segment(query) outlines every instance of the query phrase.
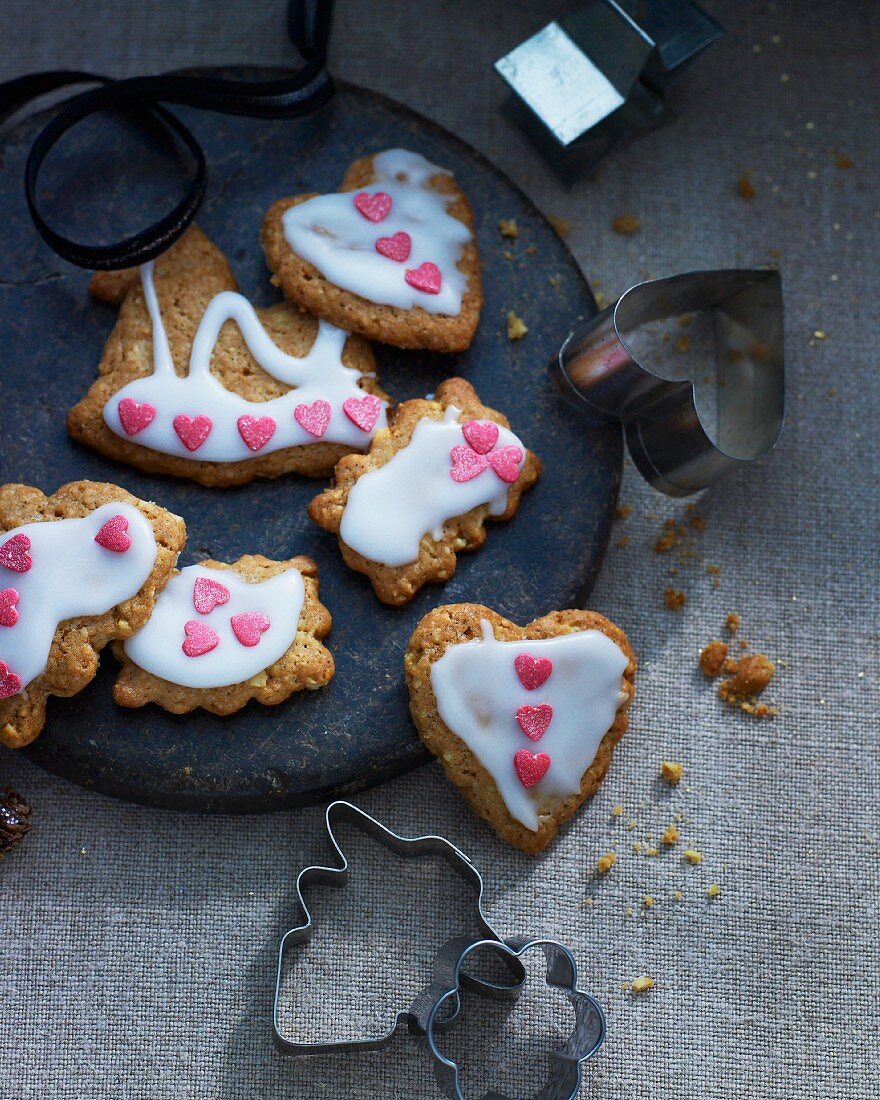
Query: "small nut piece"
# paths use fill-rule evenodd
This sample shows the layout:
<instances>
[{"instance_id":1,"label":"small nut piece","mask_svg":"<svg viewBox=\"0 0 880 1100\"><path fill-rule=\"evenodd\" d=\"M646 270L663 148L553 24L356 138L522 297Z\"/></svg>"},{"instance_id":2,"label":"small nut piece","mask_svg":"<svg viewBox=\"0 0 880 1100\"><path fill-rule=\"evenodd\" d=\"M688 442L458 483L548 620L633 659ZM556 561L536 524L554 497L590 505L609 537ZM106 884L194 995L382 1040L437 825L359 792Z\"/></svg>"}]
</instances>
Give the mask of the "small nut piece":
<instances>
[{"instance_id":1,"label":"small nut piece","mask_svg":"<svg viewBox=\"0 0 880 1100\"><path fill-rule=\"evenodd\" d=\"M661 764L661 776L671 785L677 785L681 780L683 773L683 766L681 763L665 760Z\"/></svg>"},{"instance_id":2,"label":"small nut piece","mask_svg":"<svg viewBox=\"0 0 880 1100\"><path fill-rule=\"evenodd\" d=\"M654 988L656 983L653 978L647 975L642 975L633 980L631 985L631 989L634 994L638 994L646 992Z\"/></svg>"}]
</instances>

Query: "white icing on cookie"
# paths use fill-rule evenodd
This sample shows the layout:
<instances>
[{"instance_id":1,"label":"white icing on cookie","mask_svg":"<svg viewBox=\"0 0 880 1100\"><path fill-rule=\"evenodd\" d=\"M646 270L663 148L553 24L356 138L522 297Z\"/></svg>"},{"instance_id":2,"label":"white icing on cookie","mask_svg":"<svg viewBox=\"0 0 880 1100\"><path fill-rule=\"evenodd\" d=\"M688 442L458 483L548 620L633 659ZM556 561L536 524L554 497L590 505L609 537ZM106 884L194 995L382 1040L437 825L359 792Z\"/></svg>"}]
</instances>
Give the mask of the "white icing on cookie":
<instances>
[{"instance_id":1,"label":"white icing on cookie","mask_svg":"<svg viewBox=\"0 0 880 1100\"><path fill-rule=\"evenodd\" d=\"M582 776L595 757L602 738L614 722L616 712L627 696L622 692L622 675L629 661L620 648L601 632L592 630L546 638L498 642L488 621L482 620L483 640L450 645L431 667L431 681L441 718L454 734L461 738L491 775L511 815L533 832L539 828L538 812L551 812L553 804L580 791ZM534 755L545 754L551 759L543 778L527 788L516 771L514 756L522 750ZM552 671L537 687L527 688L516 671L515 658L524 654L552 662ZM528 737L516 717L521 708L552 707L552 715L544 733Z\"/></svg>"},{"instance_id":2,"label":"white icing on cookie","mask_svg":"<svg viewBox=\"0 0 880 1100\"><path fill-rule=\"evenodd\" d=\"M137 508L125 503L110 502L85 517L30 523L0 535L0 591L15 593L6 597L7 610L0 628L0 660L12 678L4 677L5 687L0 687L0 699L16 694L14 678L18 677L20 691L44 672L57 625L65 620L100 615L135 595L147 579L155 563L157 548L152 526ZM107 546L95 541L101 536ZM109 522L109 530L100 535Z\"/></svg>"},{"instance_id":3,"label":"white icing on cookie","mask_svg":"<svg viewBox=\"0 0 880 1100\"><path fill-rule=\"evenodd\" d=\"M285 354L271 339L248 300L231 290L216 295L208 304L194 337L187 376L179 377L175 371L155 289L152 262L141 267L141 277L152 325L154 370L150 376L133 380L112 396L103 409L104 421L115 434L161 453L209 462L234 462L297 445L325 442L346 444L355 449L365 449L375 432L386 425L385 404L356 385L363 374L344 365L341 356L348 334L320 320L314 344L302 359ZM256 361L271 376L294 389L272 400L252 402L226 389L210 370L212 353L222 327L227 320L235 321Z\"/></svg>"},{"instance_id":4,"label":"white icing on cookie","mask_svg":"<svg viewBox=\"0 0 880 1100\"><path fill-rule=\"evenodd\" d=\"M402 149L390 149L376 155L373 161L374 180L362 191L320 195L288 209L283 216L283 232L290 247L298 256L314 265L329 282L373 302L408 310L417 306L432 314L459 315L468 279L457 267L465 245L473 239L469 228L446 211L453 197L439 193L428 185L437 174L450 174L419 155ZM428 292L407 281L407 272L418 272L425 263L439 268L440 284L438 292ZM356 207L356 195L387 195L392 202L385 216L366 216ZM402 233L409 237L409 250L397 251Z\"/></svg>"},{"instance_id":5,"label":"white icing on cookie","mask_svg":"<svg viewBox=\"0 0 880 1100\"><path fill-rule=\"evenodd\" d=\"M456 481L452 475L454 448L467 446L459 419L462 414L455 406L447 406L443 421L424 419L417 424L409 443L381 467L371 470L358 479L350 491L341 521L340 536L347 545L369 559L395 568L417 560L421 539L426 533L439 542L445 521L463 515L476 506L486 503L490 515L499 516L507 509L509 485L488 465L467 481ZM525 447L511 431L498 425L497 452L508 446L518 449L520 457L515 467L518 474L525 458ZM476 460L482 463L484 457L475 455Z\"/></svg>"},{"instance_id":6,"label":"white icing on cookie","mask_svg":"<svg viewBox=\"0 0 880 1100\"><path fill-rule=\"evenodd\" d=\"M293 568L259 583L249 583L231 570L219 570L193 564L172 578L158 597L153 614L144 627L124 643L125 654L139 667L173 684L191 688L214 688L241 684L277 661L293 645L306 592L300 572ZM228 592L228 599L204 602L196 593L196 582L201 578L212 583L211 588L216 593L218 585ZM252 620L244 620L246 631L241 628L239 616L256 616L267 629L254 628ZM184 646L195 655L188 656Z\"/></svg>"}]
</instances>

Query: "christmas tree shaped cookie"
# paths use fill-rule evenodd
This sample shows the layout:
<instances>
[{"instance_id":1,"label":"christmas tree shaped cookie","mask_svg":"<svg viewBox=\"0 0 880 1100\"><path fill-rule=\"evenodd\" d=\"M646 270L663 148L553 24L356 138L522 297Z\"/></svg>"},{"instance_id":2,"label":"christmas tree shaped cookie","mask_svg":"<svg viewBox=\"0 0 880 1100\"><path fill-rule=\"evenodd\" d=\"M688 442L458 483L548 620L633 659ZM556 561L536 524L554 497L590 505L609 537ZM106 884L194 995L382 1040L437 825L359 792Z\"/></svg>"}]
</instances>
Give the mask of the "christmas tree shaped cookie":
<instances>
[{"instance_id":1,"label":"christmas tree shaped cookie","mask_svg":"<svg viewBox=\"0 0 880 1100\"><path fill-rule=\"evenodd\" d=\"M252 698L267 706L280 703L299 690L319 688L331 680L334 670L333 658L321 641L330 631L332 617L318 598L317 566L309 557L297 557L281 562L249 554L230 565L211 560L184 568L169 581L145 627L113 649L123 666L114 688L114 699L120 705L137 708L152 701L172 713L183 714L199 707L221 716L240 710Z\"/></svg>"},{"instance_id":2,"label":"christmas tree shaped cookie","mask_svg":"<svg viewBox=\"0 0 880 1100\"><path fill-rule=\"evenodd\" d=\"M0 486L0 741L15 748L30 743L43 728L48 695L70 696L83 689L96 675L99 651L111 640L128 638L148 620L159 593L171 575L186 534L183 521L155 504L142 501L114 485L83 481L66 485L50 497L27 485Z\"/></svg>"},{"instance_id":3,"label":"christmas tree shaped cookie","mask_svg":"<svg viewBox=\"0 0 880 1100\"><path fill-rule=\"evenodd\" d=\"M365 340L307 316L287 301L257 310L239 293L225 256L194 226L165 255L135 271L96 274L91 283L95 296L121 305L118 320L104 350L98 379L68 417L69 432L76 440L148 472L170 473L211 486L243 484L258 476L273 477L289 472L326 477L343 454L365 450L376 431L384 426L386 398L377 384L374 358Z\"/></svg>"},{"instance_id":4,"label":"christmas tree shaped cookie","mask_svg":"<svg viewBox=\"0 0 880 1100\"><path fill-rule=\"evenodd\" d=\"M482 404L471 384L456 377L440 384L434 398L405 401L392 414L389 429L378 433L367 455L348 455L337 464L333 486L313 499L308 510L314 522L337 535L342 556L349 567L368 576L380 600L393 606L408 602L425 583L446 581L455 573L457 553L479 549L486 540L486 521L511 519L518 509L522 493L534 484L542 470L538 460L512 432L504 415Z\"/></svg>"},{"instance_id":5,"label":"christmas tree shaped cookie","mask_svg":"<svg viewBox=\"0 0 880 1100\"><path fill-rule=\"evenodd\" d=\"M622 630L594 612L571 610L553 612L521 628L482 605L460 604L437 608L422 619L411 637L404 660L412 716L423 742L440 760L446 773L475 810L506 842L531 854L543 850L580 805L598 789L609 765L614 747L627 728L627 709L634 693L635 657Z\"/></svg>"},{"instance_id":6,"label":"christmas tree shaped cookie","mask_svg":"<svg viewBox=\"0 0 880 1100\"><path fill-rule=\"evenodd\" d=\"M270 208L264 220L262 238L268 264L284 293L311 313L347 329L399 347L453 352L467 349L475 332L482 304L480 272L470 204L451 174L418 154L400 149L391 149L357 160L349 169L338 193L320 195L310 194L280 199Z\"/></svg>"}]
</instances>

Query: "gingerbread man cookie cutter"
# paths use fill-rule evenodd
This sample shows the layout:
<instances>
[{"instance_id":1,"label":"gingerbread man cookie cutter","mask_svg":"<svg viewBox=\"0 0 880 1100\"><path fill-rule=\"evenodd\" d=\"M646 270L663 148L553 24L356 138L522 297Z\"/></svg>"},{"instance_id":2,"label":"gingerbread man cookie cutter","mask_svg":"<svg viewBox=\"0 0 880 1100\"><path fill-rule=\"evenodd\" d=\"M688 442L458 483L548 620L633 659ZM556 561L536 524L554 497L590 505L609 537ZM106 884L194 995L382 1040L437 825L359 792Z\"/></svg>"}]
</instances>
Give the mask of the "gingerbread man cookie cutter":
<instances>
[{"instance_id":1,"label":"gingerbread man cookie cutter","mask_svg":"<svg viewBox=\"0 0 880 1100\"><path fill-rule=\"evenodd\" d=\"M335 834L336 826L347 824L395 854L407 859L438 855L471 889L474 899L473 908L468 915L480 931L481 937L477 942L502 945L503 941L487 919L482 908L483 884L482 876L468 857L444 837L431 835L409 838L393 832L380 822L350 802L338 799L328 806L325 813L327 835L338 863L334 866L312 865L301 870L296 880L296 896L304 920L284 933L279 946L272 1023L272 1038L279 1050L287 1055L320 1055L381 1049L390 1043L398 1029L404 1022L413 1032L421 1030L414 1010L407 1003L396 1007L393 1023L382 1035L326 1040L295 1040L285 1033L282 1018L282 990L286 959L293 947L309 942L314 929L314 921L304 894L320 884L343 888L349 879L349 862ZM525 972L517 958L507 953L503 961L511 980L507 982L485 978L462 972L459 977L463 985L483 995L501 998L515 997L525 980ZM445 999L443 1013L434 1013L435 1027L450 1021L459 1013L457 997Z\"/></svg>"},{"instance_id":2,"label":"gingerbread man cookie cutter","mask_svg":"<svg viewBox=\"0 0 880 1100\"><path fill-rule=\"evenodd\" d=\"M603 1008L592 995L578 988L577 964L570 951L555 940L521 938L502 943L492 940L473 942L454 940L446 944L435 960L434 981L413 1006L413 1012L425 1038L427 1047L434 1061L436 1079L441 1089L452 1100L465 1100L459 1065L443 1053L437 1041L438 1023L450 1023L449 1006L453 1005L457 1013L465 968L472 955L488 950L512 963L519 963L524 955L533 950L541 950L546 961L545 980L547 987L562 990L575 1014L575 1026L563 1044L548 1055L548 1076L545 1084L531 1100L574 1100L579 1090L583 1064L597 1054L605 1041L606 1023ZM515 1100L493 1090L485 1093L482 1100Z\"/></svg>"},{"instance_id":3,"label":"gingerbread man cookie cutter","mask_svg":"<svg viewBox=\"0 0 880 1100\"><path fill-rule=\"evenodd\" d=\"M672 496L685 496L705 488L727 472L741 468L773 450L784 424L784 356L781 278L776 269L693 271L636 285L611 306L572 332L549 367L559 391L591 424L621 421L629 451L638 469L653 487ZM629 343L636 330L649 323L703 310L714 314L716 424L710 425L697 403L693 380L670 378L639 359Z\"/></svg>"}]
</instances>

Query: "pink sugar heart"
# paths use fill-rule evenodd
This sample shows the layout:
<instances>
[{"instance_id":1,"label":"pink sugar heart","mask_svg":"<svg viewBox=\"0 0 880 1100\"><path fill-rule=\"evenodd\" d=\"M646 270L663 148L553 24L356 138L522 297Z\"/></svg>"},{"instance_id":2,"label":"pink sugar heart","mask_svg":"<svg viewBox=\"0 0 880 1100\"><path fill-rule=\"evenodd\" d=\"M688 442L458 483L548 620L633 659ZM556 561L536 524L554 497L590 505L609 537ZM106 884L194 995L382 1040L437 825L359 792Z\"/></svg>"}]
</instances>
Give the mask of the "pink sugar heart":
<instances>
[{"instance_id":1,"label":"pink sugar heart","mask_svg":"<svg viewBox=\"0 0 880 1100\"><path fill-rule=\"evenodd\" d=\"M378 253L396 262L404 262L410 257L412 241L409 234L403 231L399 231L390 237L381 237L376 240L375 248Z\"/></svg>"},{"instance_id":2,"label":"pink sugar heart","mask_svg":"<svg viewBox=\"0 0 880 1100\"><path fill-rule=\"evenodd\" d=\"M526 705L519 707L516 713L517 721L524 734L534 741L539 741L548 729L553 716L553 707L547 704L542 704L536 707Z\"/></svg>"},{"instance_id":3,"label":"pink sugar heart","mask_svg":"<svg viewBox=\"0 0 880 1100\"><path fill-rule=\"evenodd\" d=\"M360 214L373 223L378 223L384 220L390 212L392 207L392 199L387 193L380 191L375 193L361 192L357 193L354 198L354 205Z\"/></svg>"},{"instance_id":4,"label":"pink sugar heart","mask_svg":"<svg viewBox=\"0 0 880 1100\"><path fill-rule=\"evenodd\" d=\"M462 432L467 443L480 455L488 454L496 444L499 436L498 425L492 422L467 421L462 427Z\"/></svg>"},{"instance_id":5,"label":"pink sugar heart","mask_svg":"<svg viewBox=\"0 0 880 1100\"><path fill-rule=\"evenodd\" d=\"M206 624L195 619L185 622L184 631L186 638L181 647L183 652L187 657L195 658L205 654L216 648L220 641L219 634Z\"/></svg>"},{"instance_id":6,"label":"pink sugar heart","mask_svg":"<svg viewBox=\"0 0 880 1100\"><path fill-rule=\"evenodd\" d=\"M441 287L441 273L439 268L433 263L425 261L418 268L406 270L404 278L407 283L416 289L429 294L439 294Z\"/></svg>"},{"instance_id":7,"label":"pink sugar heart","mask_svg":"<svg viewBox=\"0 0 880 1100\"><path fill-rule=\"evenodd\" d=\"M527 653L522 653L516 657L514 662L516 673L523 687L530 691L535 690L544 684L549 678L553 670L552 660L545 658L537 658Z\"/></svg>"},{"instance_id":8,"label":"pink sugar heart","mask_svg":"<svg viewBox=\"0 0 880 1100\"><path fill-rule=\"evenodd\" d=\"M487 456L489 464L497 476L506 483L511 484L516 481L519 475L519 465L524 457L520 448L510 445L491 452Z\"/></svg>"},{"instance_id":9,"label":"pink sugar heart","mask_svg":"<svg viewBox=\"0 0 880 1100\"><path fill-rule=\"evenodd\" d=\"M545 753L532 754L528 749L521 749L514 755L514 766L521 783L524 787L529 788L538 783L550 768L551 758Z\"/></svg>"},{"instance_id":10,"label":"pink sugar heart","mask_svg":"<svg viewBox=\"0 0 880 1100\"><path fill-rule=\"evenodd\" d=\"M488 467L488 459L483 455L479 454L467 445L458 445L452 448L450 455L452 462L450 473L451 478L458 483L464 483L476 477Z\"/></svg>"},{"instance_id":11,"label":"pink sugar heart","mask_svg":"<svg viewBox=\"0 0 880 1100\"><path fill-rule=\"evenodd\" d=\"M32 567L32 560L28 552L31 547L31 541L27 535L20 533L13 536L0 546L0 565L6 568L19 573L27 573Z\"/></svg>"},{"instance_id":12,"label":"pink sugar heart","mask_svg":"<svg viewBox=\"0 0 880 1100\"><path fill-rule=\"evenodd\" d=\"M127 532L129 525L128 519L120 514L112 517L103 525L94 539L96 543L109 551L122 554L128 551L131 546L131 539Z\"/></svg>"},{"instance_id":13,"label":"pink sugar heart","mask_svg":"<svg viewBox=\"0 0 880 1100\"><path fill-rule=\"evenodd\" d=\"M271 627L270 619L266 615L257 612L245 612L231 616L230 624L237 639L243 646L252 647L258 645L261 639L261 635Z\"/></svg>"},{"instance_id":14,"label":"pink sugar heart","mask_svg":"<svg viewBox=\"0 0 880 1100\"><path fill-rule=\"evenodd\" d=\"M9 670L5 662L0 661L0 699L8 698L17 694L22 690L22 682L20 677L15 673Z\"/></svg>"},{"instance_id":15,"label":"pink sugar heart","mask_svg":"<svg viewBox=\"0 0 880 1100\"><path fill-rule=\"evenodd\" d=\"M294 411L294 417L304 430L317 438L321 438L326 432L331 418L331 407L328 401L318 399L310 405L304 404L297 405Z\"/></svg>"},{"instance_id":16,"label":"pink sugar heart","mask_svg":"<svg viewBox=\"0 0 880 1100\"><path fill-rule=\"evenodd\" d=\"M213 579L200 576L196 578L193 587L193 605L198 614L209 615L217 605L225 605L231 598L230 590L222 583Z\"/></svg>"},{"instance_id":17,"label":"pink sugar heart","mask_svg":"<svg viewBox=\"0 0 880 1100\"><path fill-rule=\"evenodd\" d=\"M274 434L277 427L276 421L271 416L256 417L249 415L243 415L237 419L238 431L248 448L254 452L258 451L267 444Z\"/></svg>"},{"instance_id":18,"label":"pink sugar heart","mask_svg":"<svg viewBox=\"0 0 880 1100\"><path fill-rule=\"evenodd\" d=\"M382 410L382 402L375 395L369 394L361 398L347 398L343 404L343 410L346 416L361 430L365 432L371 432Z\"/></svg>"},{"instance_id":19,"label":"pink sugar heart","mask_svg":"<svg viewBox=\"0 0 880 1100\"><path fill-rule=\"evenodd\" d=\"M204 415L198 415L194 418L181 414L173 418L173 426L176 433L186 448L193 452L199 449L211 433L213 425L211 419Z\"/></svg>"},{"instance_id":20,"label":"pink sugar heart","mask_svg":"<svg viewBox=\"0 0 880 1100\"><path fill-rule=\"evenodd\" d=\"M118 413L121 424L127 435L134 436L146 428L155 419L157 409L151 404L146 402L140 403L131 398L123 398L118 405Z\"/></svg>"},{"instance_id":21,"label":"pink sugar heart","mask_svg":"<svg viewBox=\"0 0 880 1100\"><path fill-rule=\"evenodd\" d=\"M7 627L14 627L19 618L19 613L16 606L20 598L18 591L13 588L8 588L0 591L0 626Z\"/></svg>"}]
</instances>

